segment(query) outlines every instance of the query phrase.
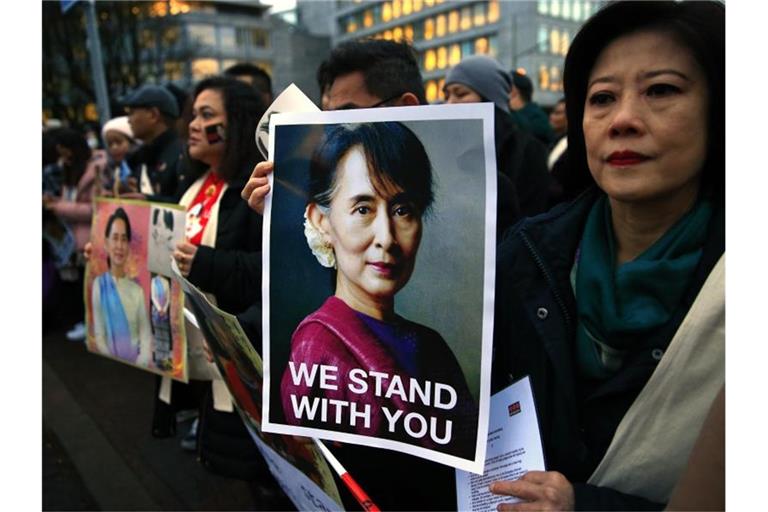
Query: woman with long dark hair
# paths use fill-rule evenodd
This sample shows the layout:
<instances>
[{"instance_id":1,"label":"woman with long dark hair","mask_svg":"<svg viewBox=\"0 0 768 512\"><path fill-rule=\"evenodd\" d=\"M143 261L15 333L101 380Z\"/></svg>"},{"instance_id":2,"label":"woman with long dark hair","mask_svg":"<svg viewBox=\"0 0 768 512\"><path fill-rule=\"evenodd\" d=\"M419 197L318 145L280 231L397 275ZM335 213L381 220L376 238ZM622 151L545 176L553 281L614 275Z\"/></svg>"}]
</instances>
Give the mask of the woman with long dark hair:
<instances>
[{"instance_id":1,"label":"woman with long dark hair","mask_svg":"<svg viewBox=\"0 0 768 512\"><path fill-rule=\"evenodd\" d=\"M218 76L206 79L197 84L193 92L192 118L189 124L188 152L190 168L186 179L191 183L179 202L187 208L185 240L178 243L174 255L180 271L193 284L209 295L221 309L236 315L252 340L258 339L260 316L252 306L260 302L261 278L261 216L252 211L239 195L254 165L261 160L255 141L256 125L266 108L254 90L236 79ZM231 403L214 403L213 397L223 395L207 387L202 406L198 434L198 452L203 463L217 472L248 479L254 477L262 468L260 457L239 416L231 410ZM188 340L194 345L194 339L203 340L198 330L188 325ZM214 379L212 385L227 395L221 380ZM229 440L225 443L215 440L223 436Z\"/></svg>"}]
</instances>

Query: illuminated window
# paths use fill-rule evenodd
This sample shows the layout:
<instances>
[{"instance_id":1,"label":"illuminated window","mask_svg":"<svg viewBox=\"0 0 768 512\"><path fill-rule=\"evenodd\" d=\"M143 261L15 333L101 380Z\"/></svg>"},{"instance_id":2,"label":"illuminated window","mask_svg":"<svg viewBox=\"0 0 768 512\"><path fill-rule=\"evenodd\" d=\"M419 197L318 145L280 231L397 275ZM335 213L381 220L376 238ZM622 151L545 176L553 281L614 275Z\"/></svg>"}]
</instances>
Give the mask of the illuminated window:
<instances>
[{"instance_id":1,"label":"illuminated window","mask_svg":"<svg viewBox=\"0 0 768 512\"><path fill-rule=\"evenodd\" d=\"M236 47L235 33L235 29L230 26L218 26L219 34L220 46L227 49L231 49Z\"/></svg>"},{"instance_id":2,"label":"illuminated window","mask_svg":"<svg viewBox=\"0 0 768 512\"><path fill-rule=\"evenodd\" d=\"M430 7L434 5L434 0L424 0L424 4L428 7Z\"/></svg>"},{"instance_id":3,"label":"illuminated window","mask_svg":"<svg viewBox=\"0 0 768 512\"><path fill-rule=\"evenodd\" d=\"M538 13L543 15L547 15L549 12L549 0L538 0Z\"/></svg>"},{"instance_id":4,"label":"illuminated window","mask_svg":"<svg viewBox=\"0 0 768 512\"><path fill-rule=\"evenodd\" d=\"M219 71L219 64L216 59L208 58L201 59L196 59L192 61L192 71L193 79L197 81L211 75L217 74Z\"/></svg>"},{"instance_id":5,"label":"illuminated window","mask_svg":"<svg viewBox=\"0 0 768 512\"><path fill-rule=\"evenodd\" d=\"M402 13L402 4L401 0L393 0L392 3L392 15L393 19L396 19L400 17Z\"/></svg>"},{"instance_id":6,"label":"illuminated window","mask_svg":"<svg viewBox=\"0 0 768 512\"><path fill-rule=\"evenodd\" d=\"M189 24L187 27L189 38L195 45L210 46L215 46L216 40L214 26L210 25L194 24Z\"/></svg>"},{"instance_id":7,"label":"illuminated window","mask_svg":"<svg viewBox=\"0 0 768 512\"><path fill-rule=\"evenodd\" d=\"M392 7L390 2L386 2L383 4L382 11L382 20L383 22L387 22L391 20L392 18Z\"/></svg>"},{"instance_id":8,"label":"illuminated window","mask_svg":"<svg viewBox=\"0 0 768 512\"><path fill-rule=\"evenodd\" d=\"M481 3L476 3L473 8L474 14L473 18L474 26L476 27L485 25L486 21L485 10L485 5Z\"/></svg>"},{"instance_id":9,"label":"illuminated window","mask_svg":"<svg viewBox=\"0 0 768 512\"><path fill-rule=\"evenodd\" d=\"M560 15L560 1L558 0L551 0L550 7L550 14L555 17L561 16Z\"/></svg>"},{"instance_id":10,"label":"illuminated window","mask_svg":"<svg viewBox=\"0 0 768 512\"><path fill-rule=\"evenodd\" d=\"M172 46L179 42L181 35L181 30L179 26L167 26L163 31L162 37L162 41L164 46Z\"/></svg>"},{"instance_id":11,"label":"illuminated window","mask_svg":"<svg viewBox=\"0 0 768 512\"><path fill-rule=\"evenodd\" d=\"M407 41L412 42L414 41L414 31L413 26L409 24L408 26L407 24L404 30L404 36Z\"/></svg>"},{"instance_id":12,"label":"illuminated window","mask_svg":"<svg viewBox=\"0 0 768 512\"><path fill-rule=\"evenodd\" d=\"M269 48L269 40L268 33L265 29L259 28L252 28L251 31L251 41L253 46L260 48Z\"/></svg>"},{"instance_id":13,"label":"illuminated window","mask_svg":"<svg viewBox=\"0 0 768 512\"><path fill-rule=\"evenodd\" d=\"M458 10L453 10L448 15L448 33L456 33L459 29L460 14Z\"/></svg>"},{"instance_id":14,"label":"illuminated window","mask_svg":"<svg viewBox=\"0 0 768 512\"><path fill-rule=\"evenodd\" d=\"M441 78L438 82L437 84L438 94L438 99L441 101L445 101L445 98L443 90L445 85L445 78Z\"/></svg>"},{"instance_id":15,"label":"illuminated window","mask_svg":"<svg viewBox=\"0 0 768 512\"><path fill-rule=\"evenodd\" d=\"M458 64L461 60L462 57L460 44L456 43L451 45L449 53L449 65L454 66Z\"/></svg>"},{"instance_id":16,"label":"illuminated window","mask_svg":"<svg viewBox=\"0 0 768 512\"><path fill-rule=\"evenodd\" d=\"M560 78L560 69L556 66L551 66L549 71L550 73L550 91L558 91L562 90L562 84Z\"/></svg>"},{"instance_id":17,"label":"illuminated window","mask_svg":"<svg viewBox=\"0 0 768 512\"><path fill-rule=\"evenodd\" d=\"M574 0L573 3L572 16L573 20L577 21L581 21L582 19L582 4L581 0Z\"/></svg>"},{"instance_id":18,"label":"illuminated window","mask_svg":"<svg viewBox=\"0 0 768 512\"><path fill-rule=\"evenodd\" d=\"M539 67L539 74L538 72L539 78L539 89L544 90L548 90L550 81L549 76L549 72L545 64L541 64Z\"/></svg>"},{"instance_id":19,"label":"illuminated window","mask_svg":"<svg viewBox=\"0 0 768 512\"><path fill-rule=\"evenodd\" d=\"M392 38L396 41L401 41L403 38L403 31L402 27L395 27L392 32Z\"/></svg>"},{"instance_id":20,"label":"illuminated window","mask_svg":"<svg viewBox=\"0 0 768 512\"><path fill-rule=\"evenodd\" d=\"M436 65L436 55L434 49L426 50L424 62L424 70L429 71L435 69Z\"/></svg>"},{"instance_id":21,"label":"illuminated window","mask_svg":"<svg viewBox=\"0 0 768 512\"><path fill-rule=\"evenodd\" d=\"M139 43L141 48L146 49L154 49L156 44L155 41L155 36L153 32L148 29L142 29L139 35Z\"/></svg>"},{"instance_id":22,"label":"illuminated window","mask_svg":"<svg viewBox=\"0 0 768 512\"><path fill-rule=\"evenodd\" d=\"M570 39L569 34L567 31L563 31L560 40L560 53L563 57L567 54L569 46Z\"/></svg>"},{"instance_id":23,"label":"illuminated window","mask_svg":"<svg viewBox=\"0 0 768 512\"><path fill-rule=\"evenodd\" d=\"M184 67L182 63L177 61L165 61L163 65L164 69L165 79L173 81L180 80L183 78Z\"/></svg>"},{"instance_id":24,"label":"illuminated window","mask_svg":"<svg viewBox=\"0 0 768 512\"><path fill-rule=\"evenodd\" d=\"M463 57L466 57L474 54L474 46L472 41L470 40L466 40L468 41L463 41L461 44L461 52Z\"/></svg>"},{"instance_id":25,"label":"illuminated window","mask_svg":"<svg viewBox=\"0 0 768 512\"><path fill-rule=\"evenodd\" d=\"M437 51L437 66L440 70L446 68L448 64L447 59L447 48L444 46L440 46Z\"/></svg>"},{"instance_id":26,"label":"illuminated window","mask_svg":"<svg viewBox=\"0 0 768 512\"><path fill-rule=\"evenodd\" d=\"M168 4L164 1L155 1L150 8L150 17L165 17L168 13Z\"/></svg>"},{"instance_id":27,"label":"illuminated window","mask_svg":"<svg viewBox=\"0 0 768 512\"><path fill-rule=\"evenodd\" d=\"M434 18L429 18L424 21L424 39L429 40L433 39L434 35Z\"/></svg>"},{"instance_id":28,"label":"illuminated window","mask_svg":"<svg viewBox=\"0 0 768 512\"><path fill-rule=\"evenodd\" d=\"M550 33L550 47L549 51L554 54L555 53L559 53L560 47L560 32L556 29L552 29Z\"/></svg>"},{"instance_id":29,"label":"illuminated window","mask_svg":"<svg viewBox=\"0 0 768 512\"><path fill-rule=\"evenodd\" d=\"M488 22L491 23L497 22L499 20L500 16L499 0L491 0L488 4Z\"/></svg>"},{"instance_id":30,"label":"illuminated window","mask_svg":"<svg viewBox=\"0 0 768 512\"><path fill-rule=\"evenodd\" d=\"M413 4L412 0L403 0L402 8L402 12L404 16L411 14L413 11Z\"/></svg>"},{"instance_id":31,"label":"illuminated window","mask_svg":"<svg viewBox=\"0 0 768 512\"><path fill-rule=\"evenodd\" d=\"M363 19L363 26L367 28L371 27L374 23L373 14L372 10L369 9L364 12Z\"/></svg>"},{"instance_id":32,"label":"illuminated window","mask_svg":"<svg viewBox=\"0 0 768 512\"><path fill-rule=\"evenodd\" d=\"M475 54L487 54L489 49L488 40L486 37L482 37L475 40Z\"/></svg>"},{"instance_id":33,"label":"illuminated window","mask_svg":"<svg viewBox=\"0 0 768 512\"><path fill-rule=\"evenodd\" d=\"M446 15L442 14L437 16L436 21L436 36L441 37L446 34L447 20Z\"/></svg>"},{"instance_id":34,"label":"illuminated window","mask_svg":"<svg viewBox=\"0 0 768 512\"><path fill-rule=\"evenodd\" d=\"M413 0L413 12L419 12L421 11L423 7L423 3L422 0Z\"/></svg>"},{"instance_id":35,"label":"illuminated window","mask_svg":"<svg viewBox=\"0 0 768 512\"><path fill-rule=\"evenodd\" d=\"M572 18L571 17L571 7L570 0L563 0L562 5L562 14L563 18L568 19Z\"/></svg>"},{"instance_id":36,"label":"illuminated window","mask_svg":"<svg viewBox=\"0 0 768 512\"><path fill-rule=\"evenodd\" d=\"M169 4L170 8L170 14L174 15L186 13L190 11L190 7L189 3L181 0L170 0Z\"/></svg>"},{"instance_id":37,"label":"illuminated window","mask_svg":"<svg viewBox=\"0 0 768 512\"><path fill-rule=\"evenodd\" d=\"M426 95L427 101L431 103L436 101L438 98L438 92L437 83L433 80L429 80L426 85Z\"/></svg>"},{"instance_id":38,"label":"illuminated window","mask_svg":"<svg viewBox=\"0 0 768 512\"><path fill-rule=\"evenodd\" d=\"M386 30L383 35L383 38L388 41L393 39L393 34L391 30Z\"/></svg>"},{"instance_id":39,"label":"illuminated window","mask_svg":"<svg viewBox=\"0 0 768 512\"><path fill-rule=\"evenodd\" d=\"M498 41L496 36L490 36L489 39L489 52L488 52L490 56L496 58L498 55Z\"/></svg>"},{"instance_id":40,"label":"illuminated window","mask_svg":"<svg viewBox=\"0 0 768 512\"><path fill-rule=\"evenodd\" d=\"M460 27L462 31L469 30L472 26L472 14L471 7L464 7L461 11Z\"/></svg>"},{"instance_id":41,"label":"illuminated window","mask_svg":"<svg viewBox=\"0 0 768 512\"><path fill-rule=\"evenodd\" d=\"M549 31L546 25L540 25L538 31L538 39L537 39L539 51L543 53L547 51L547 47L549 35Z\"/></svg>"},{"instance_id":42,"label":"illuminated window","mask_svg":"<svg viewBox=\"0 0 768 512\"><path fill-rule=\"evenodd\" d=\"M354 17L349 17L347 22L346 31L347 33L351 33L356 31L358 27L357 26L356 19L355 21Z\"/></svg>"}]
</instances>

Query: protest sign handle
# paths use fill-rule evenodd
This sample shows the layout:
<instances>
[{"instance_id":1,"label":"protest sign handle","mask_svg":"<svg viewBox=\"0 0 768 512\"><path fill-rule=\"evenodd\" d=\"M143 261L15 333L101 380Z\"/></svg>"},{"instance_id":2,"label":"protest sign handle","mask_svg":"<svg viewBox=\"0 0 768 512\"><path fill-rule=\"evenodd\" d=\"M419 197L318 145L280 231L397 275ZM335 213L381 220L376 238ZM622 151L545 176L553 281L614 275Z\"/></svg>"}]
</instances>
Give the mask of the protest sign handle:
<instances>
[{"instance_id":1,"label":"protest sign handle","mask_svg":"<svg viewBox=\"0 0 768 512\"><path fill-rule=\"evenodd\" d=\"M313 440L332 467L365 511L376 512L380 512L379 508L371 499L340 463L330 451L320 440L313 438Z\"/></svg>"}]
</instances>

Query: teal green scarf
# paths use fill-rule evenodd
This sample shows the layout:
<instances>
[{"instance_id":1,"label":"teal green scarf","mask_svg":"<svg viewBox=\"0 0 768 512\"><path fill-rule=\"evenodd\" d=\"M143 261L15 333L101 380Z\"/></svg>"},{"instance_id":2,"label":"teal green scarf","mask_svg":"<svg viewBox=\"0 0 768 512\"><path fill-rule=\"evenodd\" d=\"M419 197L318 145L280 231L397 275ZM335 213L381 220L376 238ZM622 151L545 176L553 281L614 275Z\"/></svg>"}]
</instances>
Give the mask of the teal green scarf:
<instances>
[{"instance_id":1,"label":"teal green scarf","mask_svg":"<svg viewBox=\"0 0 768 512\"><path fill-rule=\"evenodd\" d=\"M702 254L712 210L708 202L700 201L651 246L633 260L616 266L616 252L610 204L606 196L602 196L592 208L588 216L572 276L578 311L577 342L578 361L582 376L605 379L620 368L625 353L655 330L667 322L677 307L688 285Z\"/></svg>"}]
</instances>

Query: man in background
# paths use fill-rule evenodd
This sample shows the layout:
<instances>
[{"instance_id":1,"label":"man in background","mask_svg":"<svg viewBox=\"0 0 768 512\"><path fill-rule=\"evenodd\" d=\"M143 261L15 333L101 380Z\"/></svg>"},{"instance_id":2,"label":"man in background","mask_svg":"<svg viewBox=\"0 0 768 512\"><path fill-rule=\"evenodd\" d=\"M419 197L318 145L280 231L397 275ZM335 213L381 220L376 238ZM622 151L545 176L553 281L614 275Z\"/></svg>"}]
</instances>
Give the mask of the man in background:
<instances>
[{"instance_id":1,"label":"man in background","mask_svg":"<svg viewBox=\"0 0 768 512\"><path fill-rule=\"evenodd\" d=\"M179 202L179 167L183 146L174 128L176 120L179 116L177 100L166 87L154 85L145 85L127 97L123 102L130 126L135 137L144 143L134 154L128 156L127 160L136 181L137 198L166 202Z\"/></svg>"},{"instance_id":2,"label":"man in background","mask_svg":"<svg viewBox=\"0 0 768 512\"><path fill-rule=\"evenodd\" d=\"M260 96L267 107L273 102L272 82L269 74L259 66L248 63L237 63L225 70L224 74L245 82L254 88Z\"/></svg>"},{"instance_id":3,"label":"man in background","mask_svg":"<svg viewBox=\"0 0 768 512\"><path fill-rule=\"evenodd\" d=\"M509 105L512 117L519 128L530 133L548 146L554 141L555 137L545 112L539 105L532 101L533 85L529 77L514 70L511 72L512 80L512 85L509 92Z\"/></svg>"}]
</instances>

